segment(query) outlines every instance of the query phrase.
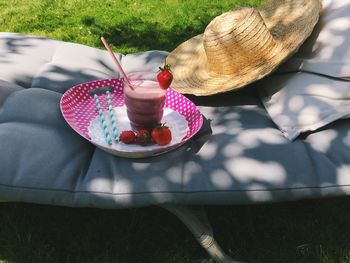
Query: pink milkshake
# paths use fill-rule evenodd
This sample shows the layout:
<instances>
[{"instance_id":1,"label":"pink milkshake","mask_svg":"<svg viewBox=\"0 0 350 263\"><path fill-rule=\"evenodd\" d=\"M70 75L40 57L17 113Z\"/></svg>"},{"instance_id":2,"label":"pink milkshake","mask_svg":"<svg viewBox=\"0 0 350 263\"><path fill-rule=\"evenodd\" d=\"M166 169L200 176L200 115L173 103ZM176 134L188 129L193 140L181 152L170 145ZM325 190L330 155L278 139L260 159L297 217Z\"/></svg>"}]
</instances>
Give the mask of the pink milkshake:
<instances>
[{"instance_id":1,"label":"pink milkshake","mask_svg":"<svg viewBox=\"0 0 350 263\"><path fill-rule=\"evenodd\" d=\"M160 89L158 82L150 80L136 79L129 79L133 89L131 88L125 83L124 88L124 94L125 104L127 108L127 114L130 121L131 128L135 131L142 129L152 129L156 124L160 122L163 116L163 111L165 100L166 90Z\"/></svg>"}]
</instances>

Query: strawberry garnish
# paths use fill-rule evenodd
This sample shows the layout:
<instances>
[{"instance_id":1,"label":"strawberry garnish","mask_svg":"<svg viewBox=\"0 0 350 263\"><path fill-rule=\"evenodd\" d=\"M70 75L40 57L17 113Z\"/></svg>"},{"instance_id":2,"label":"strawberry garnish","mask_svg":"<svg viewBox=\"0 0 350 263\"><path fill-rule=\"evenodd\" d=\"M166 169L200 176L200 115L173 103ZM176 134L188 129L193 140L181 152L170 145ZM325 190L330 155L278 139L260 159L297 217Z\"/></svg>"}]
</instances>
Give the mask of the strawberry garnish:
<instances>
[{"instance_id":1,"label":"strawberry garnish","mask_svg":"<svg viewBox=\"0 0 350 263\"><path fill-rule=\"evenodd\" d=\"M170 131L169 127L165 126L165 124L158 124L151 132L151 134L153 141L159 145L165 145L170 143L172 139L171 129Z\"/></svg>"},{"instance_id":2,"label":"strawberry garnish","mask_svg":"<svg viewBox=\"0 0 350 263\"><path fill-rule=\"evenodd\" d=\"M134 132L130 130L125 130L127 131L124 131L120 134L119 139L121 141L126 144L130 144L134 143L136 137Z\"/></svg>"},{"instance_id":3,"label":"strawberry garnish","mask_svg":"<svg viewBox=\"0 0 350 263\"><path fill-rule=\"evenodd\" d=\"M151 137L149 131L145 129L140 129L136 134L135 143L139 145L143 146L149 143L151 139Z\"/></svg>"},{"instance_id":4,"label":"strawberry garnish","mask_svg":"<svg viewBox=\"0 0 350 263\"><path fill-rule=\"evenodd\" d=\"M164 67L159 67L160 71L157 75L157 80L159 84L160 88L165 89L169 88L170 85L173 79L173 76L170 69L170 67L165 61Z\"/></svg>"}]
</instances>

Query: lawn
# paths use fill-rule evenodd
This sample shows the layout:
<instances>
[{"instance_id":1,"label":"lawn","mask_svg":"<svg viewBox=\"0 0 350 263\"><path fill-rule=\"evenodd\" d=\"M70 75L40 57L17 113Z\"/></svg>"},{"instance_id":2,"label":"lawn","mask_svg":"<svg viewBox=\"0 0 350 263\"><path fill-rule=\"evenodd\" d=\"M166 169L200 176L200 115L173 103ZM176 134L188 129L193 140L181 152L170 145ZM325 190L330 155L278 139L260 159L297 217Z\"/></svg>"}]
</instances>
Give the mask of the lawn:
<instances>
[{"instance_id":1,"label":"lawn","mask_svg":"<svg viewBox=\"0 0 350 263\"><path fill-rule=\"evenodd\" d=\"M123 210L110 210L83 208L69 208L38 205L5 203L0 206L0 262L82 262L109 262L127 263L134 262L171 263L213 263L182 223L168 212L157 207ZM333 263L350 262L350 232L349 228L350 216L350 198L338 198L334 199L312 200L286 203L245 206L208 207L208 215L220 244L233 257L253 263Z\"/></svg>"},{"instance_id":2,"label":"lawn","mask_svg":"<svg viewBox=\"0 0 350 263\"><path fill-rule=\"evenodd\" d=\"M144 1L118 0L14 0L7 1L0 0L0 31L29 33L87 45L102 48L99 37L103 35L109 41L116 52L129 53L154 49L158 49L171 51L180 43L197 34L201 33L212 18L237 6L248 5L252 6L260 4L263 0L236 0L232 1L224 0L148 0Z\"/></svg>"},{"instance_id":3,"label":"lawn","mask_svg":"<svg viewBox=\"0 0 350 263\"><path fill-rule=\"evenodd\" d=\"M132 262L173 263L207 263L212 261L181 222L166 211L156 207L124 210L111 210L84 208L70 208L20 203L0 203L0 262L44 262L109 262L128 263ZM166 1L154 0L133 1L123 0L60 0L0 0L0 31L27 33L103 48L98 37L105 36L116 52L129 53L157 49L170 51L183 41L202 32L212 18L236 6L261 4L262 0L241 1L229 0L170 0ZM268 204L215 207L208 207L208 214L219 242L228 254L237 259L251 262L272 263L327 263L350 262L350 201L348 197L331 199L309 200L276 204Z\"/></svg>"}]
</instances>

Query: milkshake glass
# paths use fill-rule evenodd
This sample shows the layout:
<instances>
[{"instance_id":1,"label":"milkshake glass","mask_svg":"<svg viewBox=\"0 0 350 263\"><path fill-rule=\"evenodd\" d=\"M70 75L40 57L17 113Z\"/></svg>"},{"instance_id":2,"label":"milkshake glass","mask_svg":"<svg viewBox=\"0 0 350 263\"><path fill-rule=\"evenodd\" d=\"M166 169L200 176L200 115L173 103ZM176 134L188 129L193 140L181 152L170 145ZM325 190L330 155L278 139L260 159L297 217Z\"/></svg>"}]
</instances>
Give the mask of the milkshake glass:
<instances>
[{"instance_id":1,"label":"milkshake glass","mask_svg":"<svg viewBox=\"0 0 350 263\"><path fill-rule=\"evenodd\" d=\"M129 119L131 127L134 131L138 131L140 129L152 130L158 123L160 123L162 118L166 95L166 90L161 89L156 79L156 72L135 72L128 74L128 79L132 87L129 86L127 82L124 82L124 98L127 111L127 115Z\"/></svg>"}]
</instances>

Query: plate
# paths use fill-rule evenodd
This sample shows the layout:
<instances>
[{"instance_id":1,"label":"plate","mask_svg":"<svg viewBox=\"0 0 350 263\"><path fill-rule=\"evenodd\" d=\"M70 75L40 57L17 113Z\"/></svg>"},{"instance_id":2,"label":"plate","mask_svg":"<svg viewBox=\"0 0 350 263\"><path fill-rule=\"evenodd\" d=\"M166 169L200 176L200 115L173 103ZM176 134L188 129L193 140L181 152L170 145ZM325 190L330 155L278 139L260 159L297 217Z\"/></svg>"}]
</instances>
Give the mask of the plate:
<instances>
[{"instance_id":1,"label":"plate","mask_svg":"<svg viewBox=\"0 0 350 263\"><path fill-rule=\"evenodd\" d=\"M125 155L128 153L133 153L139 155L152 155L157 152L162 152L168 148L176 146L182 143L182 139L187 135L188 129L188 124L184 116L169 108L165 108L163 117L160 123L165 123L170 128L172 135L172 141L167 145L160 146L155 144L151 145L143 146L135 144L123 144L125 143L114 141L110 146L106 141L106 140L99 117L98 115L92 120L88 128L88 134L94 144L115 151L119 152L119 154ZM126 106L112 108L116 117L116 125L119 135L122 131L131 130L130 122L127 116ZM109 111L104 111L103 113L108 129L109 134L112 134L112 128L111 121L109 117Z\"/></svg>"},{"instance_id":2,"label":"plate","mask_svg":"<svg viewBox=\"0 0 350 263\"><path fill-rule=\"evenodd\" d=\"M93 127L98 130L100 128L98 120L98 111L94 99L89 95L88 91L92 89L101 88L107 86L111 86L115 88L111 93L111 101L117 117L116 122L120 133L126 127L130 127L126 118L123 90L123 84L122 80L118 78L111 79L100 80L79 84L71 88L64 93L61 99L60 104L61 111L64 118L71 127L74 130L83 137L98 147L112 154L123 157L132 158L140 158L158 155L174 149L180 146L187 141L197 133L203 124L203 118L197 106L191 101L181 94L170 88L167 91L165 103L165 113L162 122L166 122L171 128L174 138L170 144L163 146L156 145L148 146L127 145L120 142L109 145L99 136L92 132ZM108 111L107 99L105 95L99 95L99 99L107 121ZM168 122L167 118L171 118Z\"/></svg>"}]
</instances>

